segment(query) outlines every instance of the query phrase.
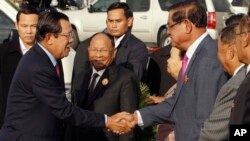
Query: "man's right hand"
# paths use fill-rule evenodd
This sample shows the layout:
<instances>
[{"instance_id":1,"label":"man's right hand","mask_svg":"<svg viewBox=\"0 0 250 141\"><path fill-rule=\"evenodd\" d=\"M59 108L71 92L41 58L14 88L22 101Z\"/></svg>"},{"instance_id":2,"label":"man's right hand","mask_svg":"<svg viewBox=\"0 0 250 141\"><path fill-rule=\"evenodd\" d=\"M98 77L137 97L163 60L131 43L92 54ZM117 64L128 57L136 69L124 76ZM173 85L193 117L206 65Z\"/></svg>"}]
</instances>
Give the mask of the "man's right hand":
<instances>
[{"instance_id":1,"label":"man's right hand","mask_svg":"<svg viewBox=\"0 0 250 141\"><path fill-rule=\"evenodd\" d=\"M135 125L134 122L134 118L133 114L132 114L125 112L120 112L122 113L118 113L109 117L108 116L108 120L107 123L106 128L117 134L124 134L132 130L132 127L133 129Z\"/></svg>"}]
</instances>

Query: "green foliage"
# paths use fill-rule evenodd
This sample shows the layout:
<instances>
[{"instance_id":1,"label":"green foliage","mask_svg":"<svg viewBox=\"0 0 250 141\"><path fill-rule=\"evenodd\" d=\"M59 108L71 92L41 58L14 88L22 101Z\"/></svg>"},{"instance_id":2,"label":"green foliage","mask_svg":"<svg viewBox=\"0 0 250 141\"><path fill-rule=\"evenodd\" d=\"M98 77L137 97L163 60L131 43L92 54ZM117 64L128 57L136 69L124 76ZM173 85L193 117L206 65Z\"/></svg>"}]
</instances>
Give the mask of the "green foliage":
<instances>
[{"instance_id":1,"label":"green foliage","mask_svg":"<svg viewBox=\"0 0 250 141\"><path fill-rule=\"evenodd\" d=\"M151 126L146 128L145 128L142 130L140 130L137 136L136 141L155 141L156 127L157 126ZM147 85L143 83L140 83L141 96L140 97L139 107L142 108L146 106L149 106L144 102L146 98L147 98L151 95L149 89Z\"/></svg>"}]
</instances>

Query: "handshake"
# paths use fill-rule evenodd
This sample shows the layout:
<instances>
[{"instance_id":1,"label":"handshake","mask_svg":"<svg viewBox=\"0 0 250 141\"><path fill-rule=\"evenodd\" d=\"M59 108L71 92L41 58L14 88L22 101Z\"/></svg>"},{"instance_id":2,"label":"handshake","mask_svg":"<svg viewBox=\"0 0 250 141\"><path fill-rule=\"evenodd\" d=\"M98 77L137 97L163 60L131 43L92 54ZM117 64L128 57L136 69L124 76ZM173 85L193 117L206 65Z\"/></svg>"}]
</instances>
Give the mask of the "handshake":
<instances>
[{"instance_id":1,"label":"handshake","mask_svg":"<svg viewBox=\"0 0 250 141\"><path fill-rule=\"evenodd\" d=\"M113 131L111 132L121 135L129 132L136 126L138 122L137 121L137 114L135 113L133 114L125 112L122 112L115 114L109 117L108 116L106 128L109 130L107 131Z\"/></svg>"}]
</instances>

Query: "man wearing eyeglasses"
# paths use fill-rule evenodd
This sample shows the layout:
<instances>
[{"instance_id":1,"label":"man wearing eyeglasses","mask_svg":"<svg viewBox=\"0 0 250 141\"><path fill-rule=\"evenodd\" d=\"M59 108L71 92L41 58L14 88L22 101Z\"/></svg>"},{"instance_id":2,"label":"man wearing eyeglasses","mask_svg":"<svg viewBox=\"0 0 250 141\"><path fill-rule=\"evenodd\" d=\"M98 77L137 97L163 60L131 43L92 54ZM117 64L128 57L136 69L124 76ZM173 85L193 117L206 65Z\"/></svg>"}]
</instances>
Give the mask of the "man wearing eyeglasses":
<instances>
[{"instance_id":1,"label":"man wearing eyeglasses","mask_svg":"<svg viewBox=\"0 0 250 141\"><path fill-rule=\"evenodd\" d=\"M135 73L139 81L142 81L144 71L145 71L148 60L149 54L147 49L145 43L136 37L131 33L133 24L133 12L127 3L121 2L116 2L111 4L107 10L107 16L106 23L107 27L105 31L113 36L115 40L115 46L117 49L117 54L115 58L116 64L120 65L126 68ZM80 88L83 78L82 74L84 73L85 69L89 67L89 64L87 56L87 46L89 39L80 44L76 51L74 62L73 72L72 77L72 94L76 90Z\"/></svg>"},{"instance_id":2,"label":"man wearing eyeglasses","mask_svg":"<svg viewBox=\"0 0 250 141\"><path fill-rule=\"evenodd\" d=\"M206 12L202 6L197 2L191 1L184 1L186 2L181 2L174 5L169 8L169 14L167 23L168 27L167 32L172 40L172 46L174 46L185 52L182 62L182 68L179 74L177 82L177 87L173 96L169 98L157 105L144 108L134 112L134 122L143 127L166 122L169 118L172 119L175 124L175 141L197 141L203 123L209 116L212 110L217 94L221 87L227 80L227 78L217 57L217 43L210 37L206 31L207 21L207 17Z\"/></svg>"},{"instance_id":3,"label":"man wearing eyeglasses","mask_svg":"<svg viewBox=\"0 0 250 141\"><path fill-rule=\"evenodd\" d=\"M248 15L243 17L240 23L238 28L236 30L236 35L237 33L236 40L236 46L238 54L239 60L245 64L246 64L246 69L247 69L246 73L246 77L242 83L241 84L237 93L232 110L230 121L230 125L247 125L249 128L250 122L250 114L249 112L250 108L249 106L250 92L249 86L250 82L250 72L249 74L250 68L250 19L250 5ZM232 134L230 137L232 137L233 136L234 132L229 133Z\"/></svg>"},{"instance_id":4,"label":"man wearing eyeglasses","mask_svg":"<svg viewBox=\"0 0 250 141\"><path fill-rule=\"evenodd\" d=\"M38 22L39 16L39 14L37 10L33 7L26 5L25 4L18 12L16 16L16 21L15 25L17 30L13 30L12 39L9 41L5 43L0 45L0 128L1 128L3 121L5 113L7 101L8 94L11 82L15 72L18 64L23 55L27 53L30 48L32 47L35 42L36 27Z\"/></svg>"},{"instance_id":5,"label":"man wearing eyeglasses","mask_svg":"<svg viewBox=\"0 0 250 141\"><path fill-rule=\"evenodd\" d=\"M80 127L92 127L107 128L115 132L124 133L129 132L131 125L122 121L119 114L112 116L100 113L97 113L81 109L68 101L65 95L64 82L60 82L60 70L58 70L58 61L69 54L70 47L72 46L73 40L71 35L72 27L67 16L59 12L54 11L50 12L47 12L41 15L37 25L36 39L37 43L24 55L19 63L11 84L9 94L5 119L3 127L0 132L0 141L63 141L64 135L65 122Z\"/></svg>"},{"instance_id":6,"label":"man wearing eyeglasses","mask_svg":"<svg viewBox=\"0 0 250 141\"><path fill-rule=\"evenodd\" d=\"M88 56L91 67L87 68L81 89L80 91L75 91L74 100L73 102L78 106L84 109L94 111L100 113L105 113L108 115L112 115L121 111L132 112L138 108L138 101L140 94L139 81L134 73L120 66L115 64L114 59L116 57L117 49L115 48L114 39L110 34L100 32L102 33L97 33L91 37L88 47ZM73 138L67 139L70 141L80 141L84 140L91 141L135 141L135 133L133 130L125 135L118 136L102 128L75 128L76 132L73 134Z\"/></svg>"}]
</instances>

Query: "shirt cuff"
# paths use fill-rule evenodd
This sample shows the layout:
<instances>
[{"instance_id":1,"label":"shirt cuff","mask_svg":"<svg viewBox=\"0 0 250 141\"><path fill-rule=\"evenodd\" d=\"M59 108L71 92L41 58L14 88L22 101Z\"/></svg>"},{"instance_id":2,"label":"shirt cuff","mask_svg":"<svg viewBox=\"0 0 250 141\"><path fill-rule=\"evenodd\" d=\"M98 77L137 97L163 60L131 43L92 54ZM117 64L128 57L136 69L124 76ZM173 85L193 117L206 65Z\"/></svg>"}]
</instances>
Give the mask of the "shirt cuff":
<instances>
[{"instance_id":1,"label":"shirt cuff","mask_svg":"<svg viewBox=\"0 0 250 141\"><path fill-rule=\"evenodd\" d=\"M106 114L104 114L105 120L105 124L107 128L107 120L108 118Z\"/></svg>"},{"instance_id":2,"label":"shirt cuff","mask_svg":"<svg viewBox=\"0 0 250 141\"><path fill-rule=\"evenodd\" d=\"M137 121L138 119L137 123L138 121L138 126L143 126L144 125L143 122L140 112L137 110L135 111L137 115Z\"/></svg>"}]
</instances>

